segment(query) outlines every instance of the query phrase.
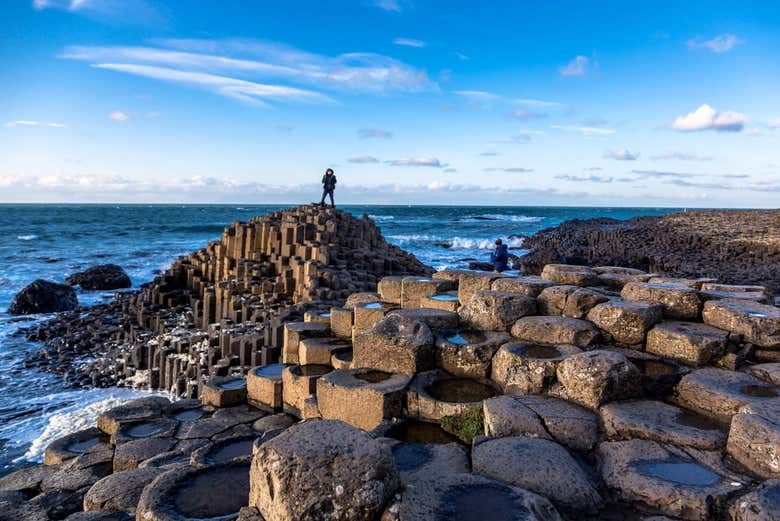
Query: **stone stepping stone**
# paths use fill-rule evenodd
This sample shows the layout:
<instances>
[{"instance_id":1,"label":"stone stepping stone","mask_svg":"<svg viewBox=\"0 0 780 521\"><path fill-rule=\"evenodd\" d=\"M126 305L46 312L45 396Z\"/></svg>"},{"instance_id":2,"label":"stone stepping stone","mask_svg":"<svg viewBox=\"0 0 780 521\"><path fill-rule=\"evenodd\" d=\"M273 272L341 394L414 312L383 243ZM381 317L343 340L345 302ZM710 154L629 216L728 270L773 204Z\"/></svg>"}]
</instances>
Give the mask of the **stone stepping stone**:
<instances>
[{"instance_id":1,"label":"stone stepping stone","mask_svg":"<svg viewBox=\"0 0 780 521\"><path fill-rule=\"evenodd\" d=\"M780 518L780 479L771 479L762 483L753 491L737 499L729 510L731 517L734 521L775 521Z\"/></svg>"},{"instance_id":2,"label":"stone stepping stone","mask_svg":"<svg viewBox=\"0 0 780 521\"><path fill-rule=\"evenodd\" d=\"M421 373L415 376L406 393L407 416L425 420L439 421L446 416L455 416L465 413L470 407L481 406L481 401L490 398L500 393L491 380L456 377L440 370L434 370Z\"/></svg>"},{"instance_id":3,"label":"stone stepping stone","mask_svg":"<svg viewBox=\"0 0 780 521\"><path fill-rule=\"evenodd\" d=\"M711 419L672 405L652 400L638 400L610 403L601 407L600 412L605 431L609 439L628 439L639 438L708 450L719 450L725 446L727 437L725 426L716 422Z\"/></svg>"},{"instance_id":4,"label":"stone stepping stone","mask_svg":"<svg viewBox=\"0 0 780 521\"><path fill-rule=\"evenodd\" d=\"M249 463L245 461L235 461L219 465L206 467L177 466L161 474L148 486L144 489L137 506L136 517L145 521L188 521L194 519L230 519L237 517L239 510L247 504L249 493Z\"/></svg>"},{"instance_id":5,"label":"stone stepping stone","mask_svg":"<svg viewBox=\"0 0 780 521\"><path fill-rule=\"evenodd\" d=\"M459 273L458 282L458 291L459 301L461 305L466 305L477 292L490 290L494 281L503 278L507 276L491 272L467 271L463 271Z\"/></svg>"},{"instance_id":6,"label":"stone stepping stone","mask_svg":"<svg viewBox=\"0 0 780 521\"><path fill-rule=\"evenodd\" d=\"M534 492L548 498L560 509L571 512L583 512L596 513L604 500L598 492L597 487L588 474L562 446L552 441L540 438L518 437L505 437L501 438L476 438L472 450L472 463L474 473Z\"/></svg>"},{"instance_id":7,"label":"stone stepping stone","mask_svg":"<svg viewBox=\"0 0 780 521\"><path fill-rule=\"evenodd\" d=\"M352 328L354 324L354 313L352 309L332 307L330 311L330 330L332 335L341 338L352 338Z\"/></svg>"},{"instance_id":8,"label":"stone stepping stone","mask_svg":"<svg viewBox=\"0 0 780 521\"><path fill-rule=\"evenodd\" d=\"M20 469L0 477L0 492L17 492L24 493L25 498L37 494L40 490L41 483L48 477L58 472L59 468L53 465L37 465Z\"/></svg>"},{"instance_id":9,"label":"stone stepping stone","mask_svg":"<svg viewBox=\"0 0 780 521\"><path fill-rule=\"evenodd\" d=\"M353 308L354 317L354 324L353 335L362 333L371 329L383 318L391 311L398 309L397 305L381 302L371 302L357 305ZM298 363L303 363L300 359ZM300 354L300 346L299 348L299 356Z\"/></svg>"},{"instance_id":10,"label":"stone stepping stone","mask_svg":"<svg viewBox=\"0 0 780 521\"><path fill-rule=\"evenodd\" d=\"M629 268L613 267L595 267L592 269L598 273L599 282L605 286L617 290L622 289L626 284L640 282L638 283L646 282L653 278L655 274L649 274L639 270ZM603 271L607 269L610 271Z\"/></svg>"},{"instance_id":11,"label":"stone stepping stone","mask_svg":"<svg viewBox=\"0 0 780 521\"><path fill-rule=\"evenodd\" d=\"M648 332L646 342L646 351L661 356L692 366L702 366L722 355L726 349L728 333L722 330L700 323L673 321L665 321L658 324Z\"/></svg>"},{"instance_id":12,"label":"stone stepping stone","mask_svg":"<svg viewBox=\"0 0 780 521\"><path fill-rule=\"evenodd\" d=\"M304 338L321 337L329 336L330 330L329 325L318 322L288 322L284 324L282 355L282 362L286 364L295 364L299 363L299 357L298 353L300 341ZM331 319L333 319L333 310L332 313Z\"/></svg>"},{"instance_id":13,"label":"stone stepping stone","mask_svg":"<svg viewBox=\"0 0 780 521\"><path fill-rule=\"evenodd\" d=\"M457 473L470 472L469 452L465 446L456 443L444 444L433 444L405 443L389 438L383 438L379 441L387 444L391 449L396 466L400 472L401 480L404 486L409 486L420 480L428 480Z\"/></svg>"},{"instance_id":14,"label":"stone stepping stone","mask_svg":"<svg viewBox=\"0 0 780 521\"><path fill-rule=\"evenodd\" d=\"M374 519L379 517L385 505L400 487L400 477L390 448L361 430L335 420L320 420L299 423L291 427L284 433L257 447L251 469L251 488L248 505L256 508L265 519L284 521L321 518L323 512L338 512L338 519Z\"/></svg>"},{"instance_id":15,"label":"stone stepping stone","mask_svg":"<svg viewBox=\"0 0 780 521\"><path fill-rule=\"evenodd\" d=\"M434 294L455 289L455 282L441 279L435 279L428 277L408 276L402 278L400 303L402 308L415 308L422 307L421 302L424 297Z\"/></svg>"},{"instance_id":16,"label":"stone stepping stone","mask_svg":"<svg viewBox=\"0 0 780 521\"><path fill-rule=\"evenodd\" d=\"M128 442L144 438L172 438L176 433L179 425L178 421L168 418L158 418L153 420L123 423L111 438L111 443L118 445Z\"/></svg>"},{"instance_id":17,"label":"stone stepping stone","mask_svg":"<svg viewBox=\"0 0 780 521\"><path fill-rule=\"evenodd\" d=\"M98 481L89 489L84 497L83 504L85 511L109 510L124 511L131 515L135 514L137 504L145 487L166 469L159 468L147 468L116 472Z\"/></svg>"},{"instance_id":18,"label":"stone stepping stone","mask_svg":"<svg viewBox=\"0 0 780 521\"><path fill-rule=\"evenodd\" d=\"M435 293L422 298L420 302L421 307L428 308L439 309L452 312L456 312L460 306L458 298L457 291L449 291L447 292Z\"/></svg>"},{"instance_id":19,"label":"stone stepping stone","mask_svg":"<svg viewBox=\"0 0 780 521\"><path fill-rule=\"evenodd\" d=\"M764 295L769 302L771 302L773 295L765 286L757 285L738 285L722 284L715 282L709 281L702 284L701 289L702 292L718 292L734 294L741 293L754 294L756 293Z\"/></svg>"},{"instance_id":20,"label":"stone stepping stone","mask_svg":"<svg viewBox=\"0 0 780 521\"><path fill-rule=\"evenodd\" d=\"M343 421L355 427L368 431L373 430L384 420L403 416L405 390L411 380L411 375L399 373L394 374L370 369L353 369L351 370L337 370L320 377L316 383L316 394L320 413L324 419L334 419Z\"/></svg>"},{"instance_id":21,"label":"stone stepping stone","mask_svg":"<svg viewBox=\"0 0 780 521\"><path fill-rule=\"evenodd\" d=\"M377 291L381 298L381 301L394 304L401 305L401 299L403 276L385 276L380 279L377 285Z\"/></svg>"},{"instance_id":22,"label":"stone stepping stone","mask_svg":"<svg viewBox=\"0 0 780 521\"><path fill-rule=\"evenodd\" d=\"M398 316L422 322L428 326L433 333L448 332L457 330L459 326L459 317L458 313L446 311L439 309L421 308L415 309L401 309L390 312L389 316Z\"/></svg>"},{"instance_id":23,"label":"stone stepping stone","mask_svg":"<svg viewBox=\"0 0 780 521\"><path fill-rule=\"evenodd\" d=\"M521 277L505 277L496 279L492 281L490 289L497 291L506 291L525 294L531 297L537 297L546 288L554 286L555 283L537 276L525 276Z\"/></svg>"},{"instance_id":24,"label":"stone stepping stone","mask_svg":"<svg viewBox=\"0 0 780 521\"><path fill-rule=\"evenodd\" d=\"M733 416L729 433L727 449L728 454L753 473L764 478L775 478L780 477L780 401L774 400L764 402L750 403L740 408L737 414Z\"/></svg>"},{"instance_id":25,"label":"stone stepping stone","mask_svg":"<svg viewBox=\"0 0 780 521\"><path fill-rule=\"evenodd\" d=\"M496 353L492 360L492 366L491 379L499 385L505 394L543 394L556 380L556 372L559 365L566 357L583 352L580 348L572 345L544 345L525 342L510 342L502 346Z\"/></svg>"},{"instance_id":26,"label":"stone stepping stone","mask_svg":"<svg viewBox=\"0 0 780 521\"><path fill-rule=\"evenodd\" d=\"M101 443L93 447L83 454L69 460L55 467L57 471L42 480L40 487L43 492L61 490L76 491L92 485L100 479L112 473L112 462L114 454L113 446Z\"/></svg>"},{"instance_id":27,"label":"stone stepping stone","mask_svg":"<svg viewBox=\"0 0 780 521\"><path fill-rule=\"evenodd\" d=\"M702 303L696 290L684 284L664 283L633 282L625 285L620 293L623 300L661 304L663 309L663 317L680 320L696 320L701 312Z\"/></svg>"},{"instance_id":28,"label":"stone stepping stone","mask_svg":"<svg viewBox=\"0 0 780 521\"><path fill-rule=\"evenodd\" d=\"M580 319L585 318L588 312L596 305L610 300L607 296L601 292L594 289L586 288L570 285L562 285L547 288L538 295L537 300L540 314L547 315L557 315L572 318Z\"/></svg>"},{"instance_id":29,"label":"stone stepping stone","mask_svg":"<svg viewBox=\"0 0 780 521\"><path fill-rule=\"evenodd\" d=\"M520 318L511 329L511 335L522 341L552 345L565 344L573 345L585 349L591 348L601 341L601 335L598 329L589 321L564 317L550 316L533 316Z\"/></svg>"},{"instance_id":30,"label":"stone stepping stone","mask_svg":"<svg viewBox=\"0 0 780 521\"><path fill-rule=\"evenodd\" d=\"M162 453L170 451L176 445L177 440L171 438L149 437L130 441L117 446L114 456L113 465L113 471L116 472L137 468L141 463Z\"/></svg>"},{"instance_id":31,"label":"stone stepping stone","mask_svg":"<svg viewBox=\"0 0 780 521\"><path fill-rule=\"evenodd\" d=\"M95 427L86 429L59 438L47 446L44 453L44 463L47 465L56 465L82 454L99 443L108 441L106 435L101 431Z\"/></svg>"},{"instance_id":32,"label":"stone stepping stone","mask_svg":"<svg viewBox=\"0 0 780 521\"><path fill-rule=\"evenodd\" d=\"M321 338L305 339L300 342L299 353L300 365L329 365L334 352L351 349L351 343L343 339L328 337Z\"/></svg>"},{"instance_id":33,"label":"stone stepping stone","mask_svg":"<svg viewBox=\"0 0 780 521\"><path fill-rule=\"evenodd\" d=\"M713 417L722 421L730 421L731 417L743 406L749 403L765 401L780 401L780 394L776 387L745 373L713 368L705 368L696 370L683 377L679 383L677 399L684 406Z\"/></svg>"},{"instance_id":34,"label":"stone stepping stone","mask_svg":"<svg viewBox=\"0 0 780 521\"><path fill-rule=\"evenodd\" d=\"M684 519L705 521L713 518L714 514L724 509L729 498L746 487L743 483L720 475L711 468L678 451L673 451L653 441L645 440L603 442L598 448L602 477L607 485L619 499L653 509L663 514Z\"/></svg>"},{"instance_id":35,"label":"stone stepping stone","mask_svg":"<svg viewBox=\"0 0 780 521\"><path fill-rule=\"evenodd\" d=\"M491 291L481 291L472 296L468 303L462 306L459 311L460 320L465 328L488 331L508 331L519 318L536 313L536 300L522 293L490 290Z\"/></svg>"},{"instance_id":36,"label":"stone stepping stone","mask_svg":"<svg viewBox=\"0 0 780 521\"><path fill-rule=\"evenodd\" d=\"M434 365L434 337L429 327L423 322L414 318L397 314L401 311L392 313L379 322L372 330L363 333L354 337L353 346L353 368L368 368L391 373L403 373L412 374L431 369ZM406 312L416 310L401 310Z\"/></svg>"},{"instance_id":37,"label":"stone stepping stone","mask_svg":"<svg viewBox=\"0 0 780 521\"><path fill-rule=\"evenodd\" d=\"M574 285L579 286L598 286L600 282L598 274L589 267L583 266L560 264L547 264L543 269L541 275L541 279L549 280L558 284Z\"/></svg>"},{"instance_id":38,"label":"stone stepping stone","mask_svg":"<svg viewBox=\"0 0 780 521\"><path fill-rule=\"evenodd\" d=\"M399 500L389 506L387 510L405 521L474 521L478 520L505 521L561 521L561 517L548 499L529 491L477 475L462 473L442 476L434 480L418 480L413 487L407 487Z\"/></svg>"},{"instance_id":39,"label":"stone stepping stone","mask_svg":"<svg viewBox=\"0 0 780 521\"><path fill-rule=\"evenodd\" d=\"M702 314L704 322L714 327L742 335L746 341L750 342L762 347L771 348L780 347L780 308L774 306L761 304L750 300L734 299L724 299L722 300L711 300L705 303Z\"/></svg>"},{"instance_id":40,"label":"stone stepping stone","mask_svg":"<svg viewBox=\"0 0 780 521\"><path fill-rule=\"evenodd\" d=\"M214 377L202 383L201 388L201 401L204 406L209 406L222 408L235 406L246 402L247 398L247 387L245 378L238 376L227 376L223 377Z\"/></svg>"},{"instance_id":41,"label":"stone stepping stone","mask_svg":"<svg viewBox=\"0 0 780 521\"><path fill-rule=\"evenodd\" d=\"M683 284L695 289L700 290L703 284L716 282L716 279L708 278L682 278L676 277L654 276L647 282L654 283L666 283Z\"/></svg>"},{"instance_id":42,"label":"stone stepping stone","mask_svg":"<svg viewBox=\"0 0 780 521\"><path fill-rule=\"evenodd\" d=\"M284 368L284 364L273 364L251 369L247 374L246 380L247 384L247 400L249 404L259 408L270 412L281 409L283 405L282 386L282 375Z\"/></svg>"},{"instance_id":43,"label":"stone stepping stone","mask_svg":"<svg viewBox=\"0 0 780 521\"><path fill-rule=\"evenodd\" d=\"M449 334L438 335L436 339L436 366L456 376L460 376L476 378L487 378L490 372L491 362L495 353L501 345L511 340L512 336L504 332L457 331Z\"/></svg>"},{"instance_id":44,"label":"stone stepping stone","mask_svg":"<svg viewBox=\"0 0 780 521\"><path fill-rule=\"evenodd\" d=\"M573 355L566 358L557 366L557 378L560 385L555 387L551 392L558 396L595 410L605 403L615 400L623 400L636 397L641 393L641 376L639 370L624 356L615 352L600 350L594 350Z\"/></svg>"},{"instance_id":45,"label":"stone stepping stone","mask_svg":"<svg viewBox=\"0 0 780 521\"><path fill-rule=\"evenodd\" d=\"M623 345L640 345L644 343L647 332L662 319L662 304L618 300L614 300L597 305L588 312L587 319L604 332L607 339Z\"/></svg>"},{"instance_id":46,"label":"stone stepping stone","mask_svg":"<svg viewBox=\"0 0 780 521\"><path fill-rule=\"evenodd\" d=\"M163 409L171 404L169 399L157 396L152 396L135 400L109 410L99 415L97 419L97 427L102 431L109 435L113 435L119 428L122 423L153 419L161 416Z\"/></svg>"}]
</instances>

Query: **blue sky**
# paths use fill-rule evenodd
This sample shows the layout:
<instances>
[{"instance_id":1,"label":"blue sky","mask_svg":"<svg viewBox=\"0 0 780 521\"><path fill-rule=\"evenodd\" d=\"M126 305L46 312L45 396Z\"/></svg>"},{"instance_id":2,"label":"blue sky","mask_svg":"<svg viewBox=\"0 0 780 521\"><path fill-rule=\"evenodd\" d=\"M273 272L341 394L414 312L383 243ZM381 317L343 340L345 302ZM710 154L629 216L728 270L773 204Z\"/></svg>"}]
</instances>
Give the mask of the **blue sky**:
<instances>
[{"instance_id":1,"label":"blue sky","mask_svg":"<svg viewBox=\"0 0 780 521\"><path fill-rule=\"evenodd\" d=\"M774 1L744 3L700 2L492 2L397 0L302 2L99 0L9 0L3 3L0 55L4 81L0 83L0 202L220 202L293 203L319 199L319 178L326 167L334 167L338 177L337 202L395 204L595 205L701 207L777 207L780 200L780 61L780 4Z\"/></svg>"}]
</instances>

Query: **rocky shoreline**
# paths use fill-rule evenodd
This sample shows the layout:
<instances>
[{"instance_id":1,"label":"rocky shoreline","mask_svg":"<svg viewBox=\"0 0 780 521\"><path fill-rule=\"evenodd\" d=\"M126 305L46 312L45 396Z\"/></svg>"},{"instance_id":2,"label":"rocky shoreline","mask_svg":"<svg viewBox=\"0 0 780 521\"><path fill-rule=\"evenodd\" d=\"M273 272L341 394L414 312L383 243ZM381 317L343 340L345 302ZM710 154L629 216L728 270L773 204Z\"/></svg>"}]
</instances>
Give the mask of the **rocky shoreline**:
<instances>
[{"instance_id":1,"label":"rocky shoreline","mask_svg":"<svg viewBox=\"0 0 780 521\"><path fill-rule=\"evenodd\" d=\"M520 259L520 267L529 274L539 274L545 264L558 263L623 266L685 278L711 277L728 284L752 284L765 286L775 293L780 292L780 218L780 210L709 210L671 213L659 216L642 216L623 221L606 218L567 221L556 227L542 230L525 240L523 246L531 251Z\"/></svg>"},{"instance_id":2,"label":"rocky shoreline","mask_svg":"<svg viewBox=\"0 0 780 521\"><path fill-rule=\"evenodd\" d=\"M374 224L336 211L302 207L228 227L221 240L180 260L148 286L83 314L64 314L46 327L28 333L48 342L46 363L69 365L91 357L82 369L88 382L169 390L184 400L147 397L102 413L95 427L58 439L46 449L44 463L0 477L0 519L157 521L438 520L699 520L760 521L780 519L780 313L770 288L721 279L648 272L630 267L544 264L537 275L514 275L462 270L432 272L409 255L385 243Z\"/></svg>"}]
</instances>

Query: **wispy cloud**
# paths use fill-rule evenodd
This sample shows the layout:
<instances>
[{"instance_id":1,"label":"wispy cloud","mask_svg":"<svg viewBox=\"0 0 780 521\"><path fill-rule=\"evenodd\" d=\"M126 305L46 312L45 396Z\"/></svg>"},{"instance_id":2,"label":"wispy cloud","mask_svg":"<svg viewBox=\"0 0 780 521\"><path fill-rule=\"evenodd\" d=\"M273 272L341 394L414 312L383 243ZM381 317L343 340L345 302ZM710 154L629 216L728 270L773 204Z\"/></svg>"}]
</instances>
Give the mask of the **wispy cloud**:
<instances>
[{"instance_id":1,"label":"wispy cloud","mask_svg":"<svg viewBox=\"0 0 780 521\"><path fill-rule=\"evenodd\" d=\"M624 178L605 177L593 174L572 175L570 174L555 175L555 179L572 182L594 183L605 184L616 182L630 182L634 179Z\"/></svg>"},{"instance_id":2,"label":"wispy cloud","mask_svg":"<svg viewBox=\"0 0 780 521\"><path fill-rule=\"evenodd\" d=\"M360 157L355 157L347 159L347 162L351 163L360 164L365 164L378 163L379 159L375 157L371 156L358 156Z\"/></svg>"},{"instance_id":3,"label":"wispy cloud","mask_svg":"<svg viewBox=\"0 0 780 521\"><path fill-rule=\"evenodd\" d=\"M400 13L403 9L401 3L397 0L370 0L369 4L382 10Z\"/></svg>"},{"instance_id":4,"label":"wispy cloud","mask_svg":"<svg viewBox=\"0 0 780 521\"><path fill-rule=\"evenodd\" d=\"M598 136L611 135L616 133L615 129L587 126L565 125L551 125L551 128L568 131L578 132L585 136Z\"/></svg>"},{"instance_id":5,"label":"wispy cloud","mask_svg":"<svg viewBox=\"0 0 780 521\"><path fill-rule=\"evenodd\" d=\"M413 47L418 48L422 48L427 46L427 42L421 40L409 38L399 37L393 40L393 44L401 46Z\"/></svg>"},{"instance_id":6,"label":"wispy cloud","mask_svg":"<svg viewBox=\"0 0 780 521\"><path fill-rule=\"evenodd\" d=\"M32 5L35 10L56 9L100 20L109 20L113 23L129 24L133 23L152 24L164 21L164 19L154 6L145 0L33 0Z\"/></svg>"},{"instance_id":7,"label":"wispy cloud","mask_svg":"<svg viewBox=\"0 0 780 521\"><path fill-rule=\"evenodd\" d=\"M736 46L745 42L735 35L730 33L724 34L718 35L708 40L698 38L692 39L687 42L688 47L692 49L705 49L715 53L721 53L728 52Z\"/></svg>"},{"instance_id":8,"label":"wispy cloud","mask_svg":"<svg viewBox=\"0 0 780 521\"><path fill-rule=\"evenodd\" d=\"M702 156L683 152L675 151L671 151L651 156L651 160L669 160L692 161L709 161L713 160L713 156Z\"/></svg>"},{"instance_id":9,"label":"wispy cloud","mask_svg":"<svg viewBox=\"0 0 780 521\"><path fill-rule=\"evenodd\" d=\"M649 170L632 170L631 173L638 175L643 178L690 178L699 176L699 174L669 171Z\"/></svg>"},{"instance_id":10,"label":"wispy cloud","mask_svg":"<svg viewBox=\"0 0 780 521\"><path fill-rule=\"evenodd\" d=\"M535 171L532 169L520 167L487 167L482 170L486 172L496 172L517 173L529 173Z\"/></svg>"},{"instance_id":11,"label":"wispy cloud","mask_svg":"<svg viewBox=\"0 0 780 521\"><path fill-rule=\"evenodd\" d=\"M607 151L604 156L605 158L624 161L633 161L638 159L640 155L638 152L634 153L629 150L624 148L625 149L611 150Z\"/></svg>"},{"instance_id":12,"label":"wispy cloud","mask_svg":"<svg viewBox=\"0 0 780 521\"><path fill-rule=\"evenodd\" d=\"M703 104L693 112L677 117L673 123L672 128L679 131L688 132L708 130L731 132L739 132L743 130L748 118L745 114L732 111L719 112L707 104Z\"/></svg>"},{"instance_id":13,"label":"wispy cloud","mask_svg":"<svg viewBox=\"0 0 780 521\"><path fill-rule=\"evenodd\" d=\"M362 128L358 130L358 135L360 139L389 139L393 137L393 132L384 129L376 128Z\"/></svg>"},{"instance_id":14,"label":"wispy cloud","mask_svg":"<svg viewBox=\"0 0 780 521\"><path fill-rule=\"evenodd\" d=\"M421 167L443 168L449 165L442 163L438 158L430 157L411 157L409 158L405 158L387 161L391 166Z\"/></svg>"},{"instance_id":15,"label":"wispy cloud","mask_svg":"<svg viewBox=\"0 0 780 521\"><path fill-rule=\"evenodd\" d=\"M130 120L130 116L125 113L121 111L114 111L108 114L109 119L119 122L126 122Z\"/></svg>"},{"instance_id":16,"label":"wispy cloud","mask_svg":"<svg viewBox=\"0 0 780 521\"><path fill-rule=\"evenodd\" d=\"M22 127L43 126L57 128L66 128L66 124L54 122L44 123L38 121L30 120L13 120L11 121L7 121L2 125L6 128Z\"/></svg>"},{"instance_id":17,"label":"wispy cloud","mask_svg":"<svg viewBox=\"0 0 780 521\"><path fill-rule=\"evenodd\" d=\"M588 72L590 65L590 60L585 56L579 55L574 58L566 65L560 68L559 71L562 76L584 76Z\"/></svg>"}]
</instances>

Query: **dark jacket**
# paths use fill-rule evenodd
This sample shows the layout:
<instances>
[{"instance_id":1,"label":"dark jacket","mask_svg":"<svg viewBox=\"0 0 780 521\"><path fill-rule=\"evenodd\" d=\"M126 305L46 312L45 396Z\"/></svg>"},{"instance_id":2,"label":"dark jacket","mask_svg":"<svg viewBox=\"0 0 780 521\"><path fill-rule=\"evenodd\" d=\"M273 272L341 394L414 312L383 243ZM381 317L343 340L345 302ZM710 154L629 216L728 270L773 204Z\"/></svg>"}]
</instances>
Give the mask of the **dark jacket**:
<instances>
[{"instance_id":1,"label":"dark jacket","mask_svg":"<svg viewBox=\"0 0 780 521\"><path fill-rule=\"evenodd\" d=\"M495 270L499 271L503 271L508 269L508 247L506 244L502 244L497 246L491 254L491 261Z\"/></svg>"},{"instance_id":2,"label":"dark jacket","mask_svg":"<svg viewBox=\"0 0 780 521\"><path fill-rule=\"evenodd\" d=\"M335 189L337 181L335 174L329 175L325 174L322 179L323 187L325 191L332 191Z\"/></svg>"}]
</instances>

